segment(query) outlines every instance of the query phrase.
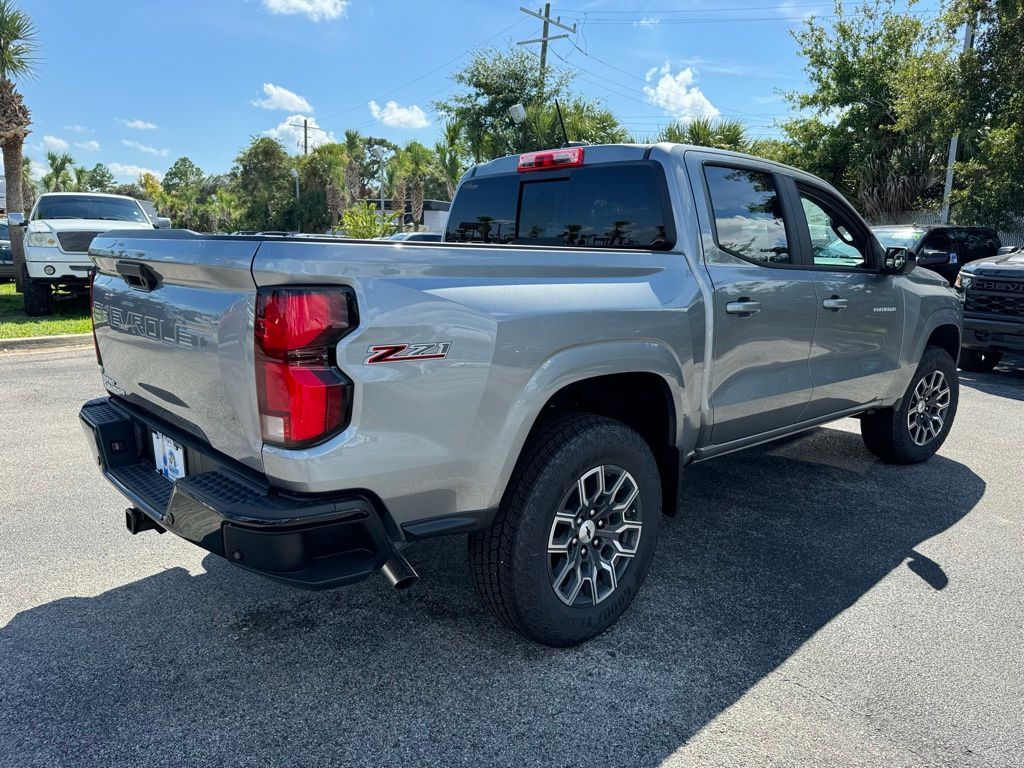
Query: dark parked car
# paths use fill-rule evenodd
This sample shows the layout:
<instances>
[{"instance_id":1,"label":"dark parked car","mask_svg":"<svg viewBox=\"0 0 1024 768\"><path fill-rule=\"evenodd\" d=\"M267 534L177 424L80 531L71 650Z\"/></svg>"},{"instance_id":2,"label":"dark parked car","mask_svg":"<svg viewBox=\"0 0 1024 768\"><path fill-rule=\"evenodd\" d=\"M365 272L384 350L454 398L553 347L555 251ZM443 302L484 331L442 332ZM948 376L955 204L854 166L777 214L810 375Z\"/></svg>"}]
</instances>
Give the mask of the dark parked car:
<instances>
[{"instance_id":1,"label":"dark parked car","mask_svg":"<svg viewBox=\"0 0 1024 768\"><path fill-rule=\"evenodd\" d=\"M873 227L872 230L883 247L905 247L917 253L917 264L937 272L952 284L963 264L996 256L1001 246L998 234L994 229L979 227L936 225L893 225Z\"/></svg>"},{"instance_id":2,"label":"dark parked car","mask_svg":"<svg viewBox=\"0 0 1024 768\"><path fill-rule=\"evenodd\" d=\"M959 365L963 370L978 372L990 371L1000 362L1005 352L1024 352L1024 248L1009 253L1005 253L968 265L957 278L956 286L964 301L964 328Z\"/></svg>"},{"instance_id":3,"label":"dark parked car","mask_svg":"<svg viewBox=\"0 0 1024 768\"><path fill-rule=\"evenodd\" d=\"M0 282L4 282L14 279L14 270L9 231L9 226L6 220L0 220Z\"/></svg>"}]
</instances>

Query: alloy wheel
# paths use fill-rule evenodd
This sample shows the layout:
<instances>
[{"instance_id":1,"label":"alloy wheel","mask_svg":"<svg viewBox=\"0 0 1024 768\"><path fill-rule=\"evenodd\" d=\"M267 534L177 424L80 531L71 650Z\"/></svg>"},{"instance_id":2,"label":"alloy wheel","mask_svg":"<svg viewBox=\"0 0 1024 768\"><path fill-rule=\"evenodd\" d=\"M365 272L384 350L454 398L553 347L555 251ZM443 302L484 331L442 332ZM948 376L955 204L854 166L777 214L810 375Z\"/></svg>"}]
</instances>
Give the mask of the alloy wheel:
<instances>
[{"instance_id":1,"label":"alloy wheel","mask_svg":"<svg viewBox=\"0 0 1024 768\"><path fill-rule=\"evenodd\" d=\"M552 588L560 600L568 606L597 605L613 593L637 552L642 532L640 489L635 479L628 471L613 465L602 465L588 470L565 492L551 525L547 550Z\"/></svg>"},{"instance_id":2,"label":"alloy wheel","mask_svg":"<svg viewBox=\"0 0 1024 768\"><path fill-rule=\"evenodd\" d=\"M944 427L946 415L951 402L951 389L944 372L935 370L920 379L913 391L908 412L907 423L910 437L917 446L925 446L939 435Z\"/></svg>"}]
</instances>

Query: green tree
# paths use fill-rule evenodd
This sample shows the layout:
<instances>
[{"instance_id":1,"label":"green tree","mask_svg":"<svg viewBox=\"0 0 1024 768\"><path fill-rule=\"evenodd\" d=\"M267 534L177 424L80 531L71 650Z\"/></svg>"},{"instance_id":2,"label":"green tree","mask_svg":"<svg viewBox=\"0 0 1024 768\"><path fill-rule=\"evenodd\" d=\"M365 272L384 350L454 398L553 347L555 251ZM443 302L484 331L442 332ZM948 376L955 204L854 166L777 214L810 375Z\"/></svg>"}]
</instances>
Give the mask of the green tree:
<instances>
[{"instance_id":1,"label":"green tree","mask_svg":"<svg viewBox=\"0 0 1024 768\"><path fill-rule=\"evenodd\" d=\"M562 122L558 119L558 110L554 103L533 104L527 108L527 119L522 128L517 142L513 147L513 152L524 152L559 147L563 144L566 136L571 141L581 141L596 144L621 143L629 140L629 133L618 121L612 112L602 107L596 102L575 97L559 105L562 115ZM563 121L565 128L565 134L561 131Z\"/></svg>"},{"instance_id":2,"label":"green tree","mask_svg":"<svg viewBox=\"0 0 1024 768\"><path fill-rule=\"evenodd\" d=\"M36 199L37 193L36 183L32 176L32 160L26 156L22 156L22 171L21 178L23 202L26 211L31 211Z\"/></svg>"},{"instance_id":3,"label":"green tree","mask_svg":"<svg viewBox=\"0 0 1024 768\"><path fill-rule=\"evenodd\" d=\"M437 111L462 125L471 156L477 162L512 153L521 145L524 128L514 123L509 115L509 109L516 104L522 104L528 108L537 105L552 104L555 99L563 100L573 76L566 72L549 73L546 86L542 88L536 58L519 48L505 53L483 48L474 52L470 63L463 69L453 75L452 79L466 90L434 104Z\"/></svg>"},{"instance_id":4,"label":"green tree","mask_svg":"<svg viewBox=\"0 0 1024 768\"><path fill-rule=\"evenodd\" d=\"M72 189L75 181L72 169L74 165L74 158L69 154L50 151L46 154L48 171L43 177L42 181L45 190L51 192L60 192Z\"/></svg>"},{"instance_id":5,"label":"green tree","mask_svg":"<svg viewBox=\"0 0 1024 768\"><path fill-rule=\"evenodd\" d=\"M921 17L894 11L894 0L875 0L851 9L836 1L833 20L825 24L811 17L800 30L794 32L811 86L807 92L787 94L790 102L795 108L811 112L783 123L783 130L793 145L792 154L796 164L827 179L858 203L865 215L874 216L934 202L941 191L943 148L934 119L923 119L911 127L900 119L899 105L908 72L922 73L943 59L946 43L934 36Z\"/></svg>"},{"instance_id":6,"label":"green tree","mask_svg":"<svg viewBox=\"0 0 1024 768\"><path fill-rule=\"evenodd\" d=\"M278 140L268 137L253 138L247 147L238 155L232 172L235 179L234 187L243 203L237 226L242 229L270 230L283 228L286 212L293 206L294 182L289 172L295 164Z\"/></svg>"},{"instance_id":7,"label":"green tree","mask_svg":"<svg viewBox=\"0 0 1024 768\"><path fill-rule=\"evenodd\" d=\"M323 193L329 225L332 230L337 227L342 212L348 203L348 194L346 184L346 174L349 164L349 157L344 145L337 143L329 143L318 146L302 159L302 169L303 187L307 190L317 190ZM318 222L312 227L317 230L324 229L323 225Z\"/></svg>"},{"instance_id":8,"label":"green tree","mask_svg":"<svg viewBox=\"0 0 1024 768\"><path fill-rule=\"evenodd\" d=\"M174 196L191 194L195 197L199 197L199 188L206 176L201 168L187 157L179 157L170 167L165 174L162 183L165 192Z\"/></svg>"},{"instance_id":9,"label":"green tree","mask_svg":"<svg viewBox=\"0 0 1024 768\"><path fill-rule=\"evenodd\" d=\"M657 141L662 141L723 149L741 152L749 152L752 143L747 133L746 127L741 120L727 119L714 119L700 117L689 121L672 123L661 130L657 137Z\"/></svg>"},{"instance_id":10,"label":"green tree","mask_svg":"<svg viewBox=\"0 0 1024 768\"><path fill-rule=\"evenodd\" d=\"M342 227L347 237L366 239L386 236L394 231L394 224L395 214L388 216L379 215L372 203L357 203L346 208L342 216Z\"/></svg>"},{"instance_id":11,"label":"green tree","mask_svg":"<svg viewBox=\"0 0 1024 768\"><path fill-rule=\"evenodd\" d=\"M145 200L153 202L147 195L146 190L136 182L123 183L116 185L110 189L110 194L122 195L132 197L141 200Z\"/></svg>"},{"instance_id":12,"label":"green tree","mask_svg":"<svg viewBox=\"0 0 1024 768\"><path fill-rule=\"evenodd\" d=\"M72 167L73 185L73 191L92 191L92 184L89 170L83 166L76 166Z\"/></svg>"},{"instance_id":13,"label":"green tree","mask_svg":"<svg viewBox=\"0 0 1024 768\"><path fill-rule=\"evenodd\" d=\"M952 0L946 20L950 33L978 13L975 47L956 61L948 81L950 88L942 93L941 103L947 105L948 122L943 125L946 135L960 133L963 150L955 169L953 205L954 218L960 223L1002 226L1024 213L1024 52L1024 3L1014 0L980 3ZM923 105L911 103L908 86L907 113L916 108L923 111Z\"/></svg>"},{"instance_id":14,"label":"green tree","mask_svg":"<svg viewBox=\"0 0 1024 768\"><path fill-rule=\"evenodd\" d=\"M452 119L445 122L442 134L442 139L435 144L435 151L439 172L445 184L448 200L452 200L460 180L468 166L469 148L464 135L462 124L457 120Z\"/></svg>"},{"instance_id":15,"label":"green tree","mask_svg":"<svg viewBox=\"0 0 1024 768\"><path fill-rule=\"evenodd\" d=\"M89 172L90 186L92 190L99 192L110 192L115 185L115 181L107 166L101 163L97 163Z\"/></svg>"},{"instance_id":16,"label":"green tree","mask_svg":"<svg viewBox=\"0 0 1024 768\"><path fill-rule=\"evenodd\" d=\"M407 198L409 171L409 162L404 150L396 149L389 158L386 171L388 187L391 193L393 217L398 229L404 229L405 219L405 206Z\"/></svg>"},{"instance_id":17,"label":"green tree","mask_svg":"<svg viewBox=\"0 0 1024 768\"><path fill-rule=\"evenodd\" d=\"M365 152L365 146L364 141L358 131L349 129L345 131L344 149L347 159L344 175L345 190L347 199L345 204L350 205L361 197L362 185L362 171L360 162Z\"/></svg>"},{"instance_id":18,"label":"green tree","mask_svg":"<svg viewBox=\"0 0 1024 768\"><path fill-rule=\"evenodd\" d=\"M423 217L424 200L425 196L424 191L427 178L434 172L435 159L432 151L418 141L410 141L404 148L404 153L407 165L407 174L410 190L411 209L414 230L418 230Z\"/></svg>"},{"instance_id":19,"label":"green tree","mask_svg":"<svg viewBox=\"0 0 1024 768\"><path fill-rule=\"evenodd\" d=\"M2 150L6 185L6 205L8 212L21 212L25 211L22 186L23 145L31 123L31 116L15 83L34 77L37 47L36 28L31 18L10 0L0 0L0 146ZM24 262L23 231L20 227L12 227L10 234L11 246L17 285L21 288L21 266Z\"/></svg>"}]
</instances>

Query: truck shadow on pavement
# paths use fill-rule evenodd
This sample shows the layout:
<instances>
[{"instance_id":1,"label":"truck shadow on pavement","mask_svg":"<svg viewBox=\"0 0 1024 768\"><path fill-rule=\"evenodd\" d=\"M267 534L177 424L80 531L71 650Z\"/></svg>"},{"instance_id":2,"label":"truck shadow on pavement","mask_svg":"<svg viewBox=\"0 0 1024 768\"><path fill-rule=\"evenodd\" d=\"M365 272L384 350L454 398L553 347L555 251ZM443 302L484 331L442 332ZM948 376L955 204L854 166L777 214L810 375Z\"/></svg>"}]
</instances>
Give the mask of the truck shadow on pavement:
<instances>
[{"instance_id":1,"label":"truck shadow on pavement","mask_svg":"<svg viewBox=\"0 0 1024 768\"><path fill-rule=\"evenodd\" d=\"M175 568L93 597L62 599L18 614L0 633L0 722L4 722L0 763L14 765L349 765L658 765L892 571L940 591L951 578L914 548L953 525L972 509L984 493L984 482L966 467L941 456L913 468L879 464L862 447L859 435L838 429L820 429L798 438L709 462L684 473L681 516L664 521L654 566L633 608L608 633L577 649L553 650L526 643L494 622L472 590L462 539L430 541L407 551L422 580L411 592L395 593L377 579L343 590L316 594L288 590L208 556L203 576Z\"/></svg>"},{"instance_id":2,"label":"truck shadow on pavement","mask_svg":"<svg viewBox=\"0 0 1024 768\"><path fill-rule=\"evenodd\" d=\"M974 373L961 370L959 375L962 386L968 387L991 395L1024 401L1024 355L1007 355L1000 363L994 371L986 373Z\"/></svg>"}]
</instances>

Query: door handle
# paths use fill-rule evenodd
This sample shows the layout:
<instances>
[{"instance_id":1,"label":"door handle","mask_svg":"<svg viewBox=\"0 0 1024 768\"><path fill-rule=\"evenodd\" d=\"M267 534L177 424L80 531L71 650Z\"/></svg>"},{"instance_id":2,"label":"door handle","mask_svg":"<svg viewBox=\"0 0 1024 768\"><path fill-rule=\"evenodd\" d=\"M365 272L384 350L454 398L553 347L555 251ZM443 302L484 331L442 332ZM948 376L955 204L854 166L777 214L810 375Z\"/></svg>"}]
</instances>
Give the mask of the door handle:
<instances>
[{"instance_id":1,"label":"door handle","mask_svg":"<svg viewBox=\"0 0 1024 768\"><path fill-rule=\"evenodd\" d=\"M726 303L726 313L746 317L760 311L762 307L760 302L745 298L741 298L740 300Z\"/></svg>"},{"instance_id":2,"label":"door handle","mask_svg":"<svg viewBox=\"0 0 1024 768\"><path fill-rule=\"evenodd\" d=\"M823 308L834 312L838 312L848 307L848 300L835 296L830 298L824 299L822 303Z\"/></svg>"}]
</instances>

